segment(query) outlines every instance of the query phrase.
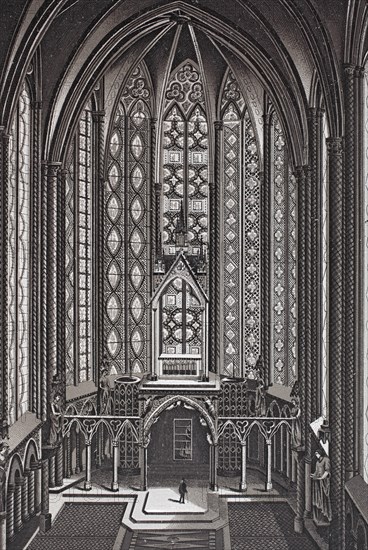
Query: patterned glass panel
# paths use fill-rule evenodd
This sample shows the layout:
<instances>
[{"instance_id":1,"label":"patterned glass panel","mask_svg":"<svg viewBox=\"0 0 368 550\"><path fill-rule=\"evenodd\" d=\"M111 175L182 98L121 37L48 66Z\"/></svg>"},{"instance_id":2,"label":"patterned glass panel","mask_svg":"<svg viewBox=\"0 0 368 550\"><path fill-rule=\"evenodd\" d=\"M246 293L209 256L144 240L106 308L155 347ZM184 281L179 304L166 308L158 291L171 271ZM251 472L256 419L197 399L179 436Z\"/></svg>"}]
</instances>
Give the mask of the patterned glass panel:
<instances>
[{"instance_id":1,"label":"patterned glass panel","mask_svg":"<svg viewBox=\"0 0 368 550\"><path fill-rule=\"evenodd\" d=\"M185 227L187 233L189 254L198 254L202 243L207 242L208 222L208 129L206 113L204 107L204 99L202 79L199 71L192 62L188 61L180 67L172 74L165 96L166 115L163 124L163 164L164 174L163 197L163 228L162 239L165 255L175 255L175 229L181 210L183 210Z\"/></svg>"},{"instance_id":2,"label":"patterned glass panel","mask_svg":"<svg viewBox=\"0 0 368 550\"><path fill-rule=\"evenodd\" d=\"M92 123L91 106L87 105L80 120L78 140L78 250L78 277L79 317L78 321L79 333L79 382L92 379Z\"/></svg>"},{"instance_id":3,"label":"patterned glass panel","mask_svg":"<svg viewBox=\"0 0 368 550\"><path fill-rule=\"evenodd\" d=\"M188 242L193 246L200 246L202 242L207 242L208 206L208 131L206 117L203 110L198 107L194 110L189 120L188 127L188 149L187 153L188 157Z\"/></svg>"},{"instance_id":4,"label":"patterned glass panel","mask_svg":"<svg viewBox=\"0 0 368 550\"><path fill-rule=\"evenodd\" d=\"M200 302L194 293L190 285L183 279L176 277L170 284L161 298L160 303L160 317L162 320L161 333L162 337L160 354L169 355L188 354L201 356L202 352L202 317L203 309Z\"/></svg>"},{"instance_id":5,"label":"patterned glass panel","mask_svg":"<svg viewBox=\"0 0 368 550\"><path fill-rule=\"evenodd\" d=\"M163 124L164 138L163 144L164 152L164 180L163 191L164 195L163 208L163 231L162 238L164 247L166 254L170 253L171 249L175 244L175 229L176 221L184 196L184 149L185 123L182 115L177 107L173 107L166 117Z\"/></svg>"},{"instance_id":6,"label":"patterned glass panel","mask_svg":"<svg viewBox=\"0 0 368 550\"><path fill-rule=\"evenodd\" d=\"M17 111L12 127L12 134L10 140L9 199L8 237L9 241L8 270L9 352L9 394L10 400L9 419L10 425L28 410L29 388L29 348L30 270L30 155L31 121L30 94L25 84L19 98Z\"/></svg>"},{"instance_id":7,"label":"patterned glass panel","mask_svg":"<svg viewBox=\"0 0 368 550\"><path fill-rule=\"evenodd\" d=\"M233 74L229 72L226 78L222 100L223 140L223 220L222 233L224 261L223 277L224 291L223 305L224 317L223 324L224 328L223 343L224 373L230 376L241 376L253 369L259 356L260 276L260 252L259 248L260 214L259 162L257 144L252 122L243 95Z\"/></svg>"},{"instance_id":8,"label":"patterned glass panel","mask_svg":"<svg viewBox=\"0 0 368 550\"><path fill-rule=\"evenodd\" d=\"M287 191L285 177L285 167L287 162L285 137L282 127L276 115L273 116L273 174L272 178L273 200L273 208L271 221L273 244L272 256L273 274L273 334L272 363L274 371L274 379L276 383L281 384L287 383L285 354L287 343L287 316L286 307L287 267L287 255L286 238L287 232L286 199Z\"/></svg>"},{"instance_id":9,"label":"patterned glass panel","mask_svg":"<svg viewBox=\"0 0 368 550\"><path fill-rule=\"evenodd\" d=\"M148 338L149 334L147 309L149 301L149 270L150 253L148 246L150 239L148 223L148 183L150 155L149 147L150 139L150 99L152 94L147 70L143 63L134 69L129 77L121 95L114 118L114 124L109 138L108 179L105 191L105 274L104 292L105 302L105 335L110 369L120 372L141 372L147 368Z\"/></svg>"}]
</instances>

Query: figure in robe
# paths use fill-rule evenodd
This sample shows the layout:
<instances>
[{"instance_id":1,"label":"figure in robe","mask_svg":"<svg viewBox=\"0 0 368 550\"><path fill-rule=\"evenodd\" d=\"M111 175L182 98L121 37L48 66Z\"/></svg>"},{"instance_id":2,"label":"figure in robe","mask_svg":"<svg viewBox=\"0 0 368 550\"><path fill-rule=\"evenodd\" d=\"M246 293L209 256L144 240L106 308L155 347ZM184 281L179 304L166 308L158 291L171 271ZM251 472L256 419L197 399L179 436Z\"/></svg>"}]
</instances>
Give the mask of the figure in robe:
<instances>
[{"instance_id":1,"label":"figure in robe","mask_svg":"<svg viewBox=\"0 0 368 550\"><path fill-rule=\"evenodd\" d=\"M291 446L293 449L297 449L302 446L302 439L301 428L300 413L299 398L293 398L292 401L293 407L292 405L291 414L295 419L292 424L291 441Z\"/></svg>"},{"instance_id":2,"label":"figure in robe","mask_svg":"<svg viewBox=\"0 0 368 550\"><path fill-rule=\"evenodd\" d=\"M320 451L316 451L315 455L317 460L316 463L315 471L311 476L313 482L312 493L313 515L313 519L317 525L325 525L330 523L332 518L331 502L330 497L330 461L327 456L323 456Z\"/></svg>"},{"instance_id":3,"label":"figure in robe","mask_svg":"<svg viewBox=\"0 0 368 550\"><path fill-rule=\"evenodd\" d=\"M64 420L64 416L61 405L61 395L56 392L50 406L51 411L50 418L50 428L49 433L48 444L54 446L59 442L61 435Z\"/></svg>"},{"instance_id":4,"label":"figure in robe","mask_svg":"<svg viewBox=\"0 0 368 550\"><path fill-rule=\"evenodd\" d=\"M259 378L257 381L255 400L255 412L256 416L266 416L266 393L263 379Z\"/></svg>"},{"instance_id":5,"label":"figure in robe","mask_svg":"<svg viewBox=\"0 0 368 550\"><path fill-rule=\"evenodd\" d=\"M108 370L105 364L103 364L101 370L100 374L99 387L99 399L100 415L107 415L111 414L111 405L110 388L108 376Z\"/></svg>"}]
</instances>

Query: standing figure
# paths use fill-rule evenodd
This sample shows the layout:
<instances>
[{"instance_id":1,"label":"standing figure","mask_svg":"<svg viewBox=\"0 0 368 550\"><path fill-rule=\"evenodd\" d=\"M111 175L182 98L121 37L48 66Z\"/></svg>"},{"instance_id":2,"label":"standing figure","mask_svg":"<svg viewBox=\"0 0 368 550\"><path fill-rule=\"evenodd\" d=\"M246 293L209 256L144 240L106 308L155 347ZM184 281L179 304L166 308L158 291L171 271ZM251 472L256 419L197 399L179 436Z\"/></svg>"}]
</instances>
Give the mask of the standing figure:
<instances>
[{"instance_id":1,"label":"standing figure","mask_svg":"<svg viewBox=\"0 0 368 550\"><path fill-rule=\"evenodd\" d=\"M291 445L292 449L299 449L302 445L302 437L301 426L300 413L299 398L295 397L291 400L293 405L291 410L291 414L295 419L292 424L291 441Z\"/></svg>"},{"instance_id":2,"label":"standing figure","mask_svg":"<svg viewBox=\"0 0 368 550\"><path fill-rule=\"evenodd\" d=\"M265 395L266 393L263 379L259 378L257 381L256 393L255 400L255 412L256 416L265 416L266 414L266 402Z\"/></svg>"},{"instance_id":3,"label":"standing figure","mask_svg":"<svg viewBox=\"0 0 368 550\"><path fill-rule=\"evenodd\" d=\"M184 478L183 478L179 486L179 490L180 498L179 502L181 503L185 503L185 495L188 491L187 490L187 485Z\"/></svg>"},{"instance_id":4,"label":"standing figure","mask_svg":"<svg viewBox=\"0 0 368 550\"><path fill-rule=\"evenodd\" d=\"M56 392L50 406L51 410L50 419L50 426L48 444L51 445L55 445L58 443L61 433L63 425L63 414L61 406L61 395Z\"/></svg>"},{"instance_id":5,"label":"standing figure","mask_svg":"<svg viewBox=\"0 0 368 550\"><path fill-rule=\"evenodd\" d=\"M332 518L332 514L330 496L330 459L326 456L322 456L321 452L317 450L315 453L317 459L315 471L311 476L313 483L312 495L313 511L313 518L317 525L325 525L330 523Z\"/></svg>"},{"instance_id":6,"label":"standing figure","mask_svg":"<svg viewBox=\"0 0 368 550\"><path fill-rule=\"evenodd\" d=\"M101 415L109 415L111 411L111 407L110 388L108 376L108 370L104 362L101 368L100 374L99 387L99 406Z\"/></svg>"}]
</instances>

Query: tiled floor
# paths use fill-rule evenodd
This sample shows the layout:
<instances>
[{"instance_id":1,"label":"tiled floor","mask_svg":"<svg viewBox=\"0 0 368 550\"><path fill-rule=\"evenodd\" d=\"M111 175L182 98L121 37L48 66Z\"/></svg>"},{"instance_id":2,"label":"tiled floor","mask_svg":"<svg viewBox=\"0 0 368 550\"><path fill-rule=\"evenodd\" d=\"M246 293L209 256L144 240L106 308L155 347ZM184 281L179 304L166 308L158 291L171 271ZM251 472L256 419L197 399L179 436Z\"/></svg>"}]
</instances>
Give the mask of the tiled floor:
<instances>
[{"instance_id":1,"label":"tiled floor","mask_svg":"<svg viewBox=\"0 0 368 550\"><path fill-rule=\"evenodd\" d=\"M299 535L293 532L294 515L290 507L287 503L229 503L228 508L231 543L232 550L316 550L317 547L307 534Z\"/></svg>"},{"instance_id":2,"label":"tiled floor","mask_svg":"<svg viewBox=\"0 0 368 550\"><path fill-rule=\"evenodd\" d=\"M120 505L114 504L97 504L93 503L89 504L66 503L53 525L52 529L45 534L38 534L29 546L29 550L112 550L115 541L125 507L124 503Z\"/></svg>"}]
</instances>

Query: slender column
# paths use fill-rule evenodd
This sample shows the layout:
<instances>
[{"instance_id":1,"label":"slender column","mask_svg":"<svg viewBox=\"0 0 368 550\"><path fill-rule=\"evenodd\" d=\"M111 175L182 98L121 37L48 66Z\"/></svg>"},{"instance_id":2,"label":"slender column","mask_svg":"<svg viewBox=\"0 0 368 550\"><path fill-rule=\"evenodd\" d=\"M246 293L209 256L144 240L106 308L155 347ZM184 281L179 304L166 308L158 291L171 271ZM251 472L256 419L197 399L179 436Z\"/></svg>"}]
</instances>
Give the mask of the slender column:
<instances>
[{"instance_id":1,"label":"slender column","mask_svg":"<svg viewBox=\"0 0 368 550\"><path fill-rule=\"evenodd\" d=\"M57 227L57 247L56 258L57 270L56 293L57 297L56 304L57 326L57 374L60 381L63 391L65 391L66 379L65 345L66 339L66 318L65 273L65 257L66 253L65 232L65 212L66 208L65 203L65 194L67 170L62 169L57 171L57 217L56 221ZM65 402L65 394L62 397L62 407Z\"/></svg>"},{"instance_id":2,"label":"slender column","mask_svg":"<svg viewBox=\"0 0 368 550\"><path fill-rule=\"evenodd\" d=\"M344 67L345 93L345 112L344 169L345 183L344 197L345 203L345 212L344 221L345 225L344 240L344 273L345 281L344 288L345 296L344 300L345 316L344 337L345 357L344 361L345 371L343 378L343 383L345 387L343 394L345 407L345 432L344 436L345 444L344 454L346 481L354 476L354 402L356 370L355 366L358 360L356 342L356 317L355 309L360 306L356 302L356 261L355 228L356 220L355 203L360 183L356 178L355 149L358 145L355 132L356 118L355 89L355 66L348 65Z\"/></svg>"},{"instance_id":3,"label":"slender column","mask_svg":"<svg viewBox=\"0 0 368 550\"><path fill-rule=\"evenodd\" d=\"M91 490L92 486L91 481L91 441L87 440L86 441L86 469L84 487L85 490Z\"/></svg>"},{"instance_id":4,"label":"slender column","mask_svg":"<svg viewBox=\"0 0 368 550\"><path fill-rule=\"evenodd\" d=\"M51 515L49 512L49 459L43 459L41 465L41 506L40 525L40 529L41 533L45 532L51 528Z\"/></svg>"},{"instance_id":5,"label":"slender column","mask_svg":"<svg viewBox=\"0 0 368 550\"><path fill-rule=\"evenodd\" d=\"M105 151L104 142L104 127L105 111L92 112L93 126L93 142L97 153L94 157L93 186L93 241L95 258L94 265L94 283L95 298L93 302L94 314L94 318L99 321L94 324L94 340L93 344L94 350L94 369L95 379L98 380L99 372L99 368L103 360L104 348L104 303L103 294L104 268L103 261L104 257L103 244L104 229L103 225L104 219L104 155Z\"/></svg>"},{"instance_id":6,"label":"slender column","mask_svg":"<svg viewBox=\"0 0 368 550\"><path fill-rule=\"evenodd\" d=\"M273 487L272 484L272 442L271 438L266 440L267 450L267 472L266 489L267 491L271 491Z\"/></svg>"},{"instance_id":7,"label":"slender column","mask_svg":"<svg viewBox=\"0 0 368 550\"><path fill-rule=\"evenodd\" d=\"M312 384L312 368L316 367L312 362L317 359L312 356L316 350L312 350L315 320L312 314L312 302L316 293L312 287L312 270L311 265L316 259L312 260L312 247L311 238L312 234L311 213L311 187L312 171L308 168L304 168L305 174L304 182L305 184L305 200L304 205L305 221L304 225L305 233L305 262L304 267L305 301L304 315L305 331L304 335L305 345L305 359L304 363L305 367L304 404L303 410L304 414L305 474L305 506L304 517L311 517L311 485L310 481L311 467L311 452L312 436L310 427L312 410Z\"/></svg>"},{"instance_id":8,"label":"slender column","mask_svg":"<svg viewBox=\"0 0 368 550\"><path fill-rule=\"evenodd\" d=\"M218 446L219 445L210 443L210 488L213 492L218 490L217 478L218 456Z\"/></svg>"},{"instance_id":9,"label":"slender column","mask_svg":"<svg viewBox=\"0 0 368 550\"><path fill-rule=\"evenodd\" d=\"M33 154L32 177L32 210L31 249L32 272L31 279L31 288L32 312L30 321L31 347L32 383L32 411L40 416L41 410L41 404L39 388L39 371L40 332L39 317L40 295L40 234L41 204L40 200L41 196L40 173L41 160L40 155L40 140L41 134L40 130L42 110L42 105L40 101L35 101L32 106L33 112L33 145L32 150Z\"/></svg>"},{"instance_id":10,"label":"slender column","mask_svg":"<svg viewBox=\"0 0 368 550\"><path fill-rule=\"evenodd\" d=\"M0 550L6 550L6 534L7 528L6 530L7 524L7 516L6 512L0 512Z\"/></svg>"},{"instance_id":11,"label":"slender column","mask_svg":"<svg viewBox=\"0 0 368 550\"><path fill-rule=\"evenodd\" d=\"M29 485L28 487L30 470L25 470L24 475L24 481L22 489L22 522L23 524L27 522L29 518Z\"/></svg>"},{"instance_id":12,"label":"slender column","mask_svg":"<svg viewBox=\"0 0 368 550\"><path fill-rule=\"evenodd\" d=\"M44 423L47 419L48 378L47 343L47 295L48 273L47 243L48 229L48 204L47 181L47 167L46 163L42 163L41 212L40 211L41 222L41 277L40 300L40 371L41 381L40 385L41 389L41 418Z\"/></svg>"},{"instance_id":13,"label":"slender column","mask_svg":"<svg viewBox=\"0 0 368 550\"><path fill-rule=\"evenodd\" d=\"M263 436L262 436L260 432L258 432L258 446L259 458L259 462L261 467L264 468L265 464L265 440Z\"/></svg>"},{"instance_id":14,"label":"slender column","mask_svg":"<svg viewBox=\"0 0 368 550\"><path fill-rule=\"evenodd\" d=\"M363 336L364 330L364 323L362 302L363 288L362 289L364 279L363 274L364 267L363 263L365 243L363 238L365 221L361 213L364 198L363 185L357 183L355 197L355 210L356 220L355 227L356 231L355 244L355 256L356 266L355 275L356 279L355 290L355 313L356 317L355 324L355 352L357 357L363 357L363 352L364 340ZM364 152L364 141L362 137L364 130L364 81L365 69L357 66L355 74L356 81L355 90L356 96L355 103L356 107L355 112L355 155L356 177L356 182L363 182L363 172L365 155ZM361 376L355 376L354 397L354 443L355 447L354 458L354 472L356 476L360 472L361 448ZM359 369L359 365L356 362L356 368Z\"/></svg>"},{"instance_id":15,"label":"slender column","mask_svg":"<svg viewBox=\"0 0 368 550\"><path fill-rule=\"evenodd\" d=\"M312 460L310 456L305 456L305 505L304 518L308 518L312 517L312 491L311 470L311 466Z\"/></svg>"},{"instance_id":16,"label":"slender column","mask_svg":"<svg viewBox=\"0 0 368 550\"><path fill-rule=\"evenodd\" d=\"M52 455L49 459L49 486L50 488L54 488L56 486L55 473L55 455Z\"/></svg>"},{"instance_id":17,"label":"slender column","mask_svg":"<svg viewBox=\"0 0 368 550\"><path fill-rule=\"evenodd\" d=\"M290 481L291 471L291 466L290 461L291 463L290 443L290 433L288 429L286 431L286 475L289 481Z\"/></svg>"},{"instance_id":18,"label":"slender column","mask_svg":"<svg viewBox=\"0 0 368 550\"><path fill-rule=\"evenodd\" d=\"M80 463L81 459L80 454L80 435L79 431L76 431L76 440L75 438L76 444L76 464L75 473L78 474L79 474L81 470Z\"/></svg>"},{"instance_id":19,"label":"slender column","mask_svg":"<svg viewBox=\"0 0 368 550\"><path fill-rule=\"evenodd\" d=\"M19 478L15 480L15 485L14 508L14 526L15 532L20 531L23 525L22 518L22 494L25 480L23 478Z\"/></svg>"},{"instance_id":20,"label":"slender column","mask_svg":"<svg viewBox=\"0 0 368 550\"><path fill-rule=\"evenodd\" d=\"M50 395L52 385L53 377L57 372L58 363L57 350L58 335L57 330L57 312L56 305L58 302L57 292L58 288L57 273L58 228L57 225L58 201L57 192L59 181L58 173L61 165L57 162L48 165L47 178L47 207L48 211L47 216L47 357L48 385L48 395Z\"/></svg>"},{"instance_id":21,"label":"slender column","mask_svg":"<svg viewBox=\"0 0 368 550\"><path fill-rule=\"evenodd\" d=\"M344 202L342 138L331 138L327 139L328 155L329 179L329 207L332 214L329 218L329 258L330 262L329 277L329 393L330 399L329 418L331 430L331 444L330 448L331 470L331 490L332 520L330 530L330 548L334 550L338 548L344 550L345 546L345 515L344 466L344 413L342 396L344 396L344 372L343 365L345 360L344 345L344 250Z\"/></svg>"},{"instance_id":22,"label":"slender column","mask_svg":"<svg viewBox=\"0 0 368 550\"><path fill-rule=\"evenodd\" d=\"M3 133L4 128L0 126L0 263L1 267L0 274L0 315L3 321L0 328L0 413L0 435L4 438L8 438L8 336L7 313L8 307L7 286L7 254L8 240L7 235L8 231L7 227L8 223L8 183L9 161L9 136Z\"/></svg>"},{"instance_id":23,"label":"slender column","mask_svg":"<svg viewBox=\"0 0 368 550\"><path fill-rule=\"evenodd\" d=\"M147 489L147 447L142 445L141 445L139 449L140 459L140 464L141 486L141 490L146 491Z\"/></svg>"},{"instance_id":24,"label":"slender column","mask_svg":"<svg viewBox=\"0 0 368 550\"><path fill-rule=\"evenodd\" d=\"M65 448L66 452L65 463L66 461L65 468L65 477L70 479L71 475L71 469L72 471L71 464L71 446L70 433L69 431L67 435L64 439Z\"/></svg>"},{"instance_id":25,"label":"slender column","mask_svg":"<svg viewBox=\"0 0 368 550\"><path fill-rule=\"evenodd\" d=\"M15 488L15 484L8 484L7 493L7 503L6 507L7 519L7 539L12 540L14 533L14 506Z\"/></svg>"},{"instance_id":26,"label":"slender column","mask_svg":"<svg viewBox=\"0 0 368 550\"><path fill-rule=\"evenodd\" d=\"M283 424L280 428L280 443L281 441L280 450L280 472L283 473L284 473L284 442L285 434L284 427Z\"/></svg>"},{"instance_id":27,"label":"slender column","mask_svg":"<svg viewBox=\"0 0 368 550\"><path fill-rule=\"evenodd\" d=\"M118 475L119 453L119 447L118 445L119 441L114 439L112 443L113 447L113 476L111 488L112 491L118 491L119 487L118 482Z\"/></svg>"},{"instance_id":28,"label":"slender column","mask_svg":"<svg viewBox=\"0 0 368 550\"><path fill-rule=\"evenodd\" d=\"M56 487L60 487L63 486L63 443L61 442L58 447L57 450L55 458L55 483Z\"/></svg>"},{"instance_id":29,"label":"slender column","mask_svg":"<svg viewBox=\"0 0 368 550\"><path fill-rule=\"evenodd\" d=\"M296 451L297 461L297 488L298 492L297 497L297 505L296 516L294 520L294 529L296 533L303 533L304 529L304 517L305 497L304 492L305 472L304 451Z\"/></svg>"},{"instance_id":30,"label":"slender column","mask_svg":"<svg viewBox=\"0 0 368 550\"><path fill-rule=\"evenodd\" d=\"M306 174L303 167L297 167L296 172L296 177L298 193L298 374L300 407L302 412L301 417L301 424L302 444L305 441L306 425L304 412L305 408L306 365L306 340L305 336L306 324L306 317L305 313L306 303L305 280L306 254L305 238L306 200ZM296 480L297 478L297 512L294 524L295 531L299 533L303 532L304 526L304 521L305 493L304 489L305 477L304 454L304 448L298 452L297 469Z\"/></svg>"},{"instance_id":31,"label":"slender column","mask_svg":"<svg viewBox=\"0 0 368 550\"><path fill-rule=\"evenodd\" d=\"M42 465L41 461L37 462L31 464L31 468L34 472L35 484L34 507L35 512L36 514L41 511L42 495Z\"/></svg>"},{"instance_id":32,"label":"slender column","mask_svg":"<svg viewBox=\"0 0 368 550\"><path fill-rule=\"evenodd\" d=\"M214 344L210 346L209 363L211 370L218 373L220 372L221 353L221 342L223 337L220 333L221 322L220 317L221 308L219 302L221 294L220 289L220 270L221 260L220 256L221 212L220 202L222 183L223 151L223 121L216 121L214 126L215 128L215 157L214 184L210 185L210 235L212 244L209 253L209 267L211 275L209 283L210 285L210 313L209 317L210 335L210 341Z\"/></svg>"},{"instance_id":33,"label":"slender column","mask_svg":"<svg viewBox=\"0 0 368 550\"><path fill-rule=\"evenodd\" d=\"M291 479L292 483L295 483L297 478L296 465L296 452L294 451L292 451L291 458Z\"/></svg>"},{"instance_id":34,"label":"slender column","mask_svg":"<svg viewBox=\"0 0 368 550\"><path fill-rule=\"evenodd\" d=\"M264 168L263 177L261 183L261 196L262 214L261 233L261 248L262 270L261 293L262 298L261 303L261 353L263 360L263 365L264 371L263 373L266 389L269 384L269 377L271 366L270 350L271 346L270 341L271 337L270 330L271 309L270 282L270 261L271 239L270 229L271 211L271 201L270 197L271 187L271 166L270 162L271 146L271 119L269 114L265 114L263 118L264 122L264 128L263 132L264 138Z\"/></svg>"},{"instance_id":35,"label":"slender column","mask_svg":"<svg viewBox=\"0 0 368 550\"><path fill-rule=\"evenodd\" d=\"M31 516L32 517L35 513L35 471L32 467L32 464L28 476L28 508L29 516Z\"/></svg>"},{"instance_id":36,"label":"slender column","mask_svg":"<svg viewBox=\"0 0 368 550\"><path fill-rule=\"evenodd\" d=\"M309 235L305 235L309 242L308 251L310 262L306 257L306 267L309 273L307 280L307 289L308 297L307 301L310 305L308 312L308 319L307 323L310 323L310 365L308 365L309 375L311 379L319 382L320 377L319 334L318 291L320 285L320 271L318 251L319 231L319 208L318 201L319 169L318 160L319 154L318 126L317 109L311 107L308 112L309 148L309 164L310 168L308 182L308 198L307 222ZM309 392L311 396L307 399L310 404L310 411L308 416L314 419L319 415L318 383L311 383Z\"/></svg>"},{"instance_id":37,"label":"slender column","mask_svg":"<svg viewBox=\"0 0 368 550\"><path fill-rule=\"evenodd\" d=\"M240 491L245 492L247 489L247 442L245 441L241 443L241 476L240 485L239 487Z\"/></svg>"},{"instance_id":38,"label":"slender column","mask_svg":"<svg viewBox=\"0 0 368 550\"><path fill-rule=\"evenodd\" d=\"M157 123L157 119L152 117L150 129L151 133L150 137L151 141L151 150L150 161L151 165L150 170L152 186L150 194L151 226L151 237L152 249L154 252L154 256L156 260L161 253L159 243L160 221L159 211L157 211L157 203L161 198L156 196L157 190L160 194L160 184L155 183L156 165L156 145Z\"/></svg>"}]
</instances>

